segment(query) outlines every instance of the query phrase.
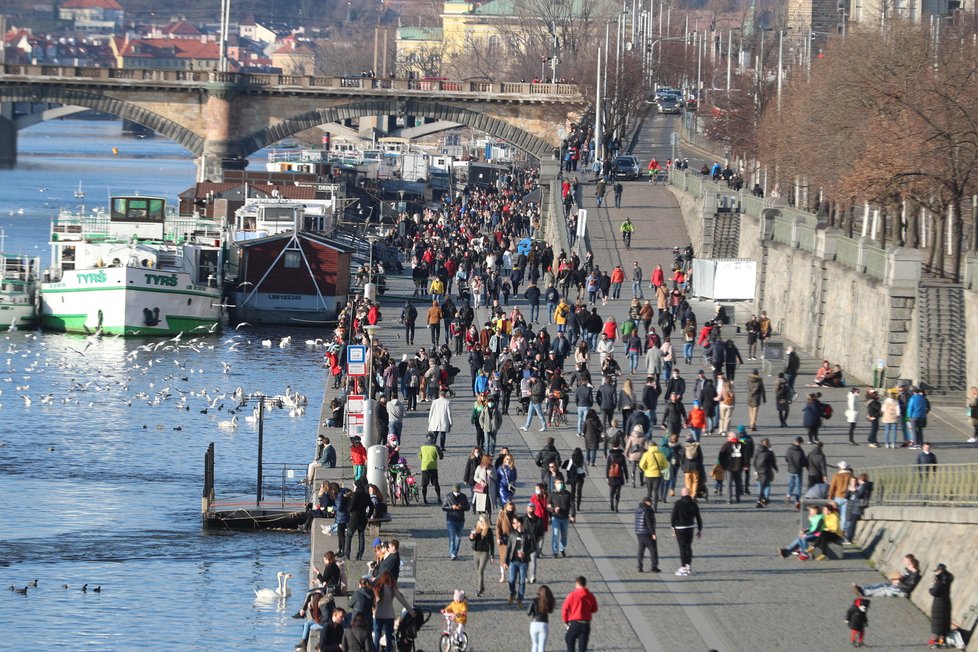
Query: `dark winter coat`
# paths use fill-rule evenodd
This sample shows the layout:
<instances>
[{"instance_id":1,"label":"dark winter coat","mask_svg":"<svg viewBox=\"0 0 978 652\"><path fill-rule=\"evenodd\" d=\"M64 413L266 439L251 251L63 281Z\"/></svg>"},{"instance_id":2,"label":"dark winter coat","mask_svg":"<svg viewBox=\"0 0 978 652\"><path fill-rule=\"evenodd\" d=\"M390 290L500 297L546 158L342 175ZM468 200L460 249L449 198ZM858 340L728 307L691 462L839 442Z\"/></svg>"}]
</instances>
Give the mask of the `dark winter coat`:
<instances>
[{"instance_id":1,"label":"dark winter coat","mask_svg":"<svg viewBox=\"0 0 978 652\"><path fill-rule=\"evenodd\" d=\"M931 632L936 636L945 636L950 632L952 607L950 593L954 577L947 570L935 575L934 582L929 590L930 595L934 597L931 610Z\"/></svg>"},{"instance_id":2,"label":"dark winter coat","mask_svg":"<svg viewBox=\"0 0 978 652\"><path fill-rule=\"evenodd\" d=\"M789 474L801 474L803 470L807 468L808 459L802 447L797 444L791 444L788 449L785 456L785 460L787 464L787 470Z\"/></svg>"},{"instance_id":3,"label":"dark winter coat","mask_svg":"<svg viewBox=\"0 0 978 652\"><path fill-rule=\"evenodd\" d=\"M749 466L749 459L747 456L746 446L739 442L726 442L721 448L719 452L719 463L724 470L730 472L741 472L747 466Z\"/></svg>"},{"instance_id":4,"label":"dark winter coat","mask_svg":"<svg viewBox=\"0 0 978 652\"><path fill-rule=\"evenodd\" d=\"M766 482L774 482L775 474L778 468L775 454L767 446L760 445L754 459L754 469L757 474L759 481Z\"/></svg>"}]
</instances>

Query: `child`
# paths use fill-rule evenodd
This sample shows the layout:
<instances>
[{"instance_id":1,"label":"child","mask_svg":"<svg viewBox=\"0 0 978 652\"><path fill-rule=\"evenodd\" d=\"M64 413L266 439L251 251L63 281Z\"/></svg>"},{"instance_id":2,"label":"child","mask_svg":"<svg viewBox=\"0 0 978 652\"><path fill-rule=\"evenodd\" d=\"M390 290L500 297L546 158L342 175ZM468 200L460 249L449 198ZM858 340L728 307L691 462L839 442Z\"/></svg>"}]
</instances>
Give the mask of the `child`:
<instances>
[{"instance_id":1,"label":"child","mask_svg":"<svg viewBox=\"0 0 978 652\"><path fill-rule=\"evenodd\" d=\"M850 629L850 641L854 647L862 647L864 643L864 636L868 621L867 611L870 605L870 600L860 597L855 600L846 613L846 621Z\"/></svg>"},{"instance_id":2,"label":"child","mask_svg":"<svg viewBox=\"0 0 978 652\"><path fill-rule=\"evenodd\" d=\"M453 601L440 612L443 614L454 614L455 630L454 635L457 641L461 640L465 625L467 621L467 613L468 609L466 593L462 590L455 590L453 596Z\"/></svg>"},{"instance_id":3,"label":"child","mask_svg":"<svg viewBox=\"0 0 978 652\"><path fill-rule=\"evenodd\" d=\"M714 494L719 495L723 492L724 470L718 461L713 465L710 476L715 480L714 490Z\"/></svg>"}]
</instances>

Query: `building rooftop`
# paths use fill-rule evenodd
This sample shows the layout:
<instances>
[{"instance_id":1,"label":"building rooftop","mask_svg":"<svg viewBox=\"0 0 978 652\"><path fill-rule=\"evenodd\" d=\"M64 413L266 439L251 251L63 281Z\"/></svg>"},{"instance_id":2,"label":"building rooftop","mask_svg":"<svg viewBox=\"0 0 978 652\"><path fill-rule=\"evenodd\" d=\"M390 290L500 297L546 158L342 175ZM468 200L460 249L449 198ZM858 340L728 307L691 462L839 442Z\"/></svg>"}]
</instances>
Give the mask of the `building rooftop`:
<instances>
[{"instance_id":1,"label":"building rooftop","mask_svg":"<svg viewBox=\"0 0 978 652\"><path fill-rule=\"evenodd\" d=\"M443 37L443 29L439 27L403 26L397 29L397 39L404 41L440 41Z\"/></svg>"},{"instance_id":2,"label":"building rooftop","mask_svg":"<svg viewBox=\"0 0 978 652\"><path fill-rule=\"evenodd\" d=\"M121 10L124 8L115 0L66 0L60 7L64 9L86 9L99 8L113 10Z\"/></svg>"}]
</instances>

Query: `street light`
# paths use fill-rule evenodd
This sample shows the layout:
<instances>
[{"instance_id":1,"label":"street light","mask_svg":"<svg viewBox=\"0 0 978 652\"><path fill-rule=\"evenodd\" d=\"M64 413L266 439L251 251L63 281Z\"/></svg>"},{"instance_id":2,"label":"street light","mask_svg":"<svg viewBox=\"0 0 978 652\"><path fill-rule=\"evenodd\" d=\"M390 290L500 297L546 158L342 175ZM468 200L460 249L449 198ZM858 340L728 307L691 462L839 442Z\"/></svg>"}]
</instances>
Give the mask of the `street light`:
<instances>
[{"instance_id":1,"label":"street light","mask_svg":"<svg viewBox=\"0 0 978 652\"><path fill-rule=\"evenodd\" d=\"M374 349L374 338L376 333L380 327L379 325L367 325L362 328L367 332L369 340L369 346L367 362L367 395L364 405L364 432L363 443L365 447L369 449L370 447L379 443L374 416L374 401L373 397L374 375L373 361Z\"/></svg>"},{"instance_id":2,"label":"street light","mask_svg":"<svg viewBox=\"0 0 978 652\"><path fill-rule=\"evenodd\" d=\"M364 298L372 301L376 301L376 286L373 282L372 278L373 274L373 265L372 260L373 256L374 244L377 240L376 236L371 235L366 238L369 244L368 265L368 271L367 282L364 286Z\"/></svg>"}]
</instances>

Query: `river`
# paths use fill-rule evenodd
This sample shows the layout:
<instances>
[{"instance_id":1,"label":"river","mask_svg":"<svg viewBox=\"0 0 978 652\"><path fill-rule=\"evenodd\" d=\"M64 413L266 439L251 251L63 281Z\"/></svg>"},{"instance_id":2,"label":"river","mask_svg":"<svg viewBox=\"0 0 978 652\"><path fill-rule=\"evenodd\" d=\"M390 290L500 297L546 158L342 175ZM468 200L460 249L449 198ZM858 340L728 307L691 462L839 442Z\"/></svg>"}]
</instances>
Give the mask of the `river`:
<instances>
[{"instance_id":1,"label":"river","mask_svg":"<svg viewBox=\"0 0 978 652\"><path fill-rule=\"evenodd\" d=\"M254 493L257 428L242 417L237 431L219 427L233 401L225 400L225 411L202 414L209 398L241 387L247 393L283 394L287 385L309 397L309 412L299 416L272 410L265 423L264 456L266 463L308 461L323 391L322 352L303 342L322 336L311 330L245 328L187 344L188 336L180 343L150 353L140 349L147 341L19 332L0 334L0 525L0 620L3 624L3 649L129 650L139 647L167 650L290 650L301 634L300 622L290 618L300 603L308 560L308 537L289 533L204 532L199 515L204 453L209 442L215 443L217 496ZM105 205L109 193L159 194L171 200L194 182L194 160L178 145L162 138L136 139L121 136L119 123L65 120L43 123L20 133L17 169L0 172L0 225L7 235L5 251L48 256L49 221L59 207L80 204L74 195L81 181L87 205ZM287 606L255 604L253 587L275 588L277 571L293 572L298 590ZM36 579L39 585L25 596L5 590ZM288 333L295 341L283 349L277 342ZM273 347L262 346L262 339L274 339ZM160 392L171 396L154 405ZM183 394L187 409L177 409ZM85 584L102 592L79 590Z\"/></svg>"}]
</instances>

